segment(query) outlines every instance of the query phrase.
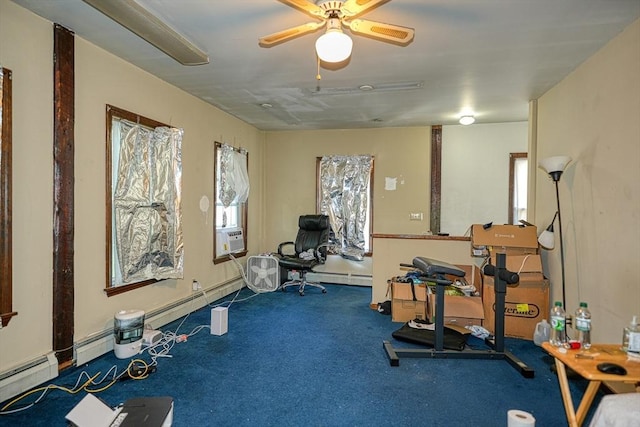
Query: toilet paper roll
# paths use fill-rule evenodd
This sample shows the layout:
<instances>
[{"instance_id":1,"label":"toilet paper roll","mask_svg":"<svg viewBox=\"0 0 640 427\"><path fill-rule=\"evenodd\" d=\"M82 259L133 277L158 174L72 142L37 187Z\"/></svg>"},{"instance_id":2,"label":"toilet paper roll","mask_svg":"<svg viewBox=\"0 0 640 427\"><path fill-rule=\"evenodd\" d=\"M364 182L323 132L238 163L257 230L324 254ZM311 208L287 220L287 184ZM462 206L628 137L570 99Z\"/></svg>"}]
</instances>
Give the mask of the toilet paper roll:
<instances>
[{"instance_id":1,"label":"toilet paper roll","mask_svg":"<svg viewBox=\"0 0 640 427\"><path fill-rule=\"evenodd\" d=\"M508 410L508 427L535 427L535 418L529 413L524 411L518 410Z\"/></svg>"}]
</instances>

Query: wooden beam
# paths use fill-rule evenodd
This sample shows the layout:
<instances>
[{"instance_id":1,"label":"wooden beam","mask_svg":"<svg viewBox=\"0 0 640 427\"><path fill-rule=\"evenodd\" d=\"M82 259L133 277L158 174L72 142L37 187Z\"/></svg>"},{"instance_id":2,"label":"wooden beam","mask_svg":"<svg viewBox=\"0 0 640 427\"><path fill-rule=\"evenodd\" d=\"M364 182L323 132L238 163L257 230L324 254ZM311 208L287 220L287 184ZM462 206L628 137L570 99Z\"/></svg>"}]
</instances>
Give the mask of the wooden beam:
<instances>
[{"instance_id":1,"label":"wooden beam","mask_svg":"<svg viewBox=\"0 0 640 427\"><path fill-rule=\"evenodd\" d=\"M0 326L7 326L11 318L18 313L12 311L12 73L10 69L0 68Z\"/></svg>"},{"instance_id":2,"label":"wooden beam","mask_svg":"<svg viewBox=\"0 0 640 427\"><path fill-rule=\"evenodd\" d=\"M440 232L441 218L441 179L442 137L442 125L435 125L431 127L431 183L430 206L430 231L435 235Z\"/></svg>"},{"instance_id":3,"label":"wooden beam","mask_svg":"<svg viewBox=\"0 0 640 427\"><path fill-rule=\"evenodd\" d=\"M74 33L58 24L54 24L54 124L53 159L54 163L53 192L53 340L53 347L61 370L73 364L74 322Z\"/></svg>"}]
</instances>

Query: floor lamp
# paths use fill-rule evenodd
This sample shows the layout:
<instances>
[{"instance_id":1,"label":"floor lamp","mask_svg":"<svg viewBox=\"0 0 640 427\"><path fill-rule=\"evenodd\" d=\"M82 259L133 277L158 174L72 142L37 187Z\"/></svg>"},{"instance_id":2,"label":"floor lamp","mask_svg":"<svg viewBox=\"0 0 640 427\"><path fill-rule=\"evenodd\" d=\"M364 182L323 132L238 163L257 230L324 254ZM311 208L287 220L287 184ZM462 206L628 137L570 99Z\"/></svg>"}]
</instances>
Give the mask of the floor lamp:
<instances>
[{"instance_id":1,"label":"floor lamp","mask_svg":"<svg viewBox=\"0 0 640 427\"><path fill-rule=\"evenodd\" d=\"M553 225L557 216L560 245L561 271L562 297L563 307L566 311L565 283L565 266L561 214L559 192L558 187L558 183L566 166L572 159L567 156L555 156L543 159L539 162L539 166L546 172L554 182L555 186L557 206L557 210L550 225L547 228L539 237L538 241L543 248L551 250L555 245L555 237L553 231Z\"/></svg>"}]
</instances>

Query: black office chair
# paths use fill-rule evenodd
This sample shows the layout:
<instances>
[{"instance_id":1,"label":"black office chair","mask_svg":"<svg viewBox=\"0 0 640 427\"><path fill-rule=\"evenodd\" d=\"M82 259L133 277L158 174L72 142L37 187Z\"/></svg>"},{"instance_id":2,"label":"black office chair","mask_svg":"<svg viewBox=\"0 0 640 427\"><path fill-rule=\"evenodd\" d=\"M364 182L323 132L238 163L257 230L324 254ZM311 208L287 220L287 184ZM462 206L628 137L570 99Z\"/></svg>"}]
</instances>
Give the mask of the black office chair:
<instances>
[{"instance_id":1,"label":"black office chair","mask_svg":"<svg viewBox=\"0 0 640 427\"><path fill-rule=\"evenodd\" d=\"M279 264L286 272L295 271L299 273L299 278L284 282L280 287L282 291L286 291L287 287L297 286L300 295L304 297L304 291L306 286L311 286L321 289L323 293L326 293L326 288L318 283L307 281L306 274L319 264L324 264L327 256L327 249L330 230L329 217L325 215L301 215L298 222L299 228L295 242L290 241L281 243L278 247ZM289 247L286 254L284 249L292 245L294 251L292 254Z\"/></svg>"}]
</instances>

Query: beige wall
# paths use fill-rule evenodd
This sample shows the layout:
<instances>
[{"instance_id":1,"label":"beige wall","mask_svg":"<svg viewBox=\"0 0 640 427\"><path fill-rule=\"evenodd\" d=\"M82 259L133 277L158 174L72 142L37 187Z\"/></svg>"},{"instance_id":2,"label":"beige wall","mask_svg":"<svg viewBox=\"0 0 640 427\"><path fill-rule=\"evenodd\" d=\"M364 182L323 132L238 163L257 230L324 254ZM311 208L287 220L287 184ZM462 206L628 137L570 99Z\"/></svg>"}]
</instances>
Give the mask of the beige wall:
<instances>
[{"instance_id":1,"label":"beige wall","mask_svg":"<svg viewBox=\"0 0 640 427\"><path fill-rule=\"evenodd\" d=\"M559 182L565 251L567 307L573 313L581 300L588 303L594 320L593 337L595 341L620 342L623 325L629 322L633 314L640 314L640 141L640 21L637 21L538 100L538 159L556 155L570 155L573 159ZM540 168L537 175L536 217L539 224L548 224L556 209L554 185ZM559 247L556 243L556 250L544 253L552 284L552 295L555 300L561 299Z\"/></svg>"},{"instance_id":2,"label":"beige wall","mask_svg":"<svg viewBox=\"0 0 640 427\"><path fill-rule=\"evenodd\" d=\"M516 152L527 152L528 138L528 122L520 122L485 124L475 124L471 126L455 125L443 126L442 131L441 224L440 231L455 236L469 235L470 224L484 224L490 222L497 224L508 223L509 203L509 154Z\"/></svg>"},{"instance_id":3,"label":"beige wall","mask_svg":"<svg viewBox=\"0 0 640 427\"><path fill-rule=\"evenodd\" d=\"M294 239L297 231L297 217L303 213L316 213L316 158L326 155L350 155L367 154L375 156L374 169L373 225L375 233L389 233L422 234L429 230L430 156L430 127L384 128L376 129L267 132L266 137L266 176L267 196L265 214L267 223L265 245L265 250L274 250L279 242ZM386 177L397 178L397 187L395 191L384 190ZM424 212L424 221L409 221L409 212Z\"/></svg>"},{"instance_id":4,"label":"beige wall","mask_svg":"<svg viewBox=\"0 0 640 427\"><path fill-rule=\"evenodd\" d=\"M191 295L191 279L198 279L205 289L239 276L234 264L212 265L212 209L206 218L198 208L201 195L213 198L213 144L216 140L247 148L250 154L251 193L249 203L249 250L256 253L262 238L263 172L263 133L83 40L75 37L75 241L74 245L75 287L75 341L112 327L116 310L134 308L150 311ZM6 0L0 0L0 64L13 72L13 308L19 313L0 333L0 371L51 351L53 174L52 99L52 24ZM182 147L183 185L184 280L167 280L152 286L111 297L104 294L105 260L105 104L110 104L185 129Z\"/></svg>"}]
</instances>

